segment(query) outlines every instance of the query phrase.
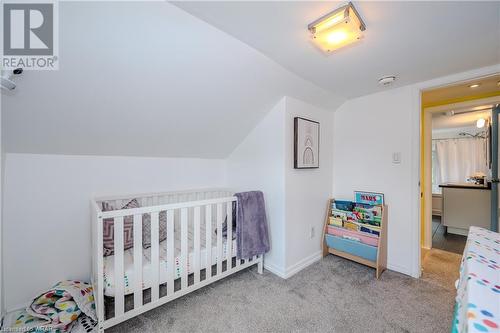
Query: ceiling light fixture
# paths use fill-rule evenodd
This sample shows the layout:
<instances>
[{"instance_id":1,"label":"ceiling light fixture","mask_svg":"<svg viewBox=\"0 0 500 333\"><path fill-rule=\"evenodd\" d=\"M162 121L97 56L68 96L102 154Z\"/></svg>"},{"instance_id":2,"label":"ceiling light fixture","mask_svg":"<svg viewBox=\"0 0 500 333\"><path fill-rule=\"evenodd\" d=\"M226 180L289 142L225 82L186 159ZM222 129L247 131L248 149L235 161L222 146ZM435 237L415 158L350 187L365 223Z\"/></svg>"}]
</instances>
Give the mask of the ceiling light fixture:
<instances>
[{"instance_id":1,"label":"ceiling light fixture","mask_svg":"<svg viewBox=\"0 0 500 333\"><path fill-rule=\"evenodd\" d=\"M469 87L475 89L473 88L477 88L481 85L479 84L471 84L473 85L469 85Z\"/></svg>"},{"instance_id":2,"label":"ceiling light fixture","mask_svg":"<svg viewBox=\"0 0 500 333\"><path fill-rule=\"evenodd\" d=\"M481 118L477 120L476 124L477 128L483 128L485 126L486 120L483 118Z\"/></svg>"},{"instance_id":3,"label":"ceiling light fixture","mask_svg":"<svg viewBox=\"0 0 500 333\"><path fill-rule=\"evenodd\" d=\"M308 25L308 29L315 44L323 51L329 53L347 45L355 42L359 40L363 37L362 32L366 30L365 24L360 17L353 4L351 2L331 12Z\"/></svg>"}]
</instances>

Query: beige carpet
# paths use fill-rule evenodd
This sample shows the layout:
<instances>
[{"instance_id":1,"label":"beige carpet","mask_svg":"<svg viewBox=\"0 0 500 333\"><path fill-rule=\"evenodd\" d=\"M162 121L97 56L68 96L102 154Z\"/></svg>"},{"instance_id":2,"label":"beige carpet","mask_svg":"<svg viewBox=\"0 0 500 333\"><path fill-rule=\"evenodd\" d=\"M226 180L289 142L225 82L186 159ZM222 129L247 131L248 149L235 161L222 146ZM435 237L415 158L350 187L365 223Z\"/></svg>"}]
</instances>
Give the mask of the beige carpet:
<instances>
[{"instance_id":1,"label":"beige carpet","mask_svg":"<svg viewBox=\"0 0 500 333\"><path fill-rule=\"evenodd\" d=\"M459 277L459 270L461 259L461 255L437 249L426 250L423 255L422 266L423 270L422 279L434 283L439 284L440 286L449 290L455 290L455 282Z\"/></svg>"}]
</instances>

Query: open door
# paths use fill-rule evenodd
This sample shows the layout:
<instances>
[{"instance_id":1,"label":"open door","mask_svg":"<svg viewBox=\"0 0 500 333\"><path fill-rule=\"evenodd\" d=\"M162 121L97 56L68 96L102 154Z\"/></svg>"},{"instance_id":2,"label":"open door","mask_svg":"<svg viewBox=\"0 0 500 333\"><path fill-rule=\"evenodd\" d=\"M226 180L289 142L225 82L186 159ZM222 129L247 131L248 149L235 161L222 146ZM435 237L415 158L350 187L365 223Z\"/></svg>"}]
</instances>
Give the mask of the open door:
<instances>
[{"instance_id":1,"label":"open door","mask_svg":"<svg viewBox=\"0 0 500 333\"><path fill-rule=\"evenodd\" d=\"M500 223L499 216L500 207L499 190L499 124L500 120L499 117L500 105L498 104L492 109L492 138L491 142L492 152L491 159L492 157L492 178L491 201L491 230L497 232L498 232Z\"/></svg>"}]
</instances>

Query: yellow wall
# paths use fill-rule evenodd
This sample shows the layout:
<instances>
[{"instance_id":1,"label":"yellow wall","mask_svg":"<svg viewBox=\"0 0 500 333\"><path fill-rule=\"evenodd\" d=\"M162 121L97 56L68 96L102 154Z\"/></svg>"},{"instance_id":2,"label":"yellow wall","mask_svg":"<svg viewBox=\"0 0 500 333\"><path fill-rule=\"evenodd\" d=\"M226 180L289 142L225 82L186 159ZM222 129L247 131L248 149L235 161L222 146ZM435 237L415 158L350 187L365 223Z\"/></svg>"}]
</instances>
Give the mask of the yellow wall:
<instances>
[{"instance_id":1,"label":"yellow wall","mask_svg":"<svg viewBox=\"0 0 500 333\"><path fill-rule=\"evenodd\" d=\"M420 192L421 204L421 210L420 214L421 218L421 246L425 245L425 230L426 232L425 223L425 206L426 202L423 194L425 190L425 140L424 136L425 124L425 115L424 106L422 106L421 111L421 124L420 128L421 148L421 163L420 167L421 173L420 178L420 182L421 188L420 186L421 194Z\"/></svg>"}]
</instances>

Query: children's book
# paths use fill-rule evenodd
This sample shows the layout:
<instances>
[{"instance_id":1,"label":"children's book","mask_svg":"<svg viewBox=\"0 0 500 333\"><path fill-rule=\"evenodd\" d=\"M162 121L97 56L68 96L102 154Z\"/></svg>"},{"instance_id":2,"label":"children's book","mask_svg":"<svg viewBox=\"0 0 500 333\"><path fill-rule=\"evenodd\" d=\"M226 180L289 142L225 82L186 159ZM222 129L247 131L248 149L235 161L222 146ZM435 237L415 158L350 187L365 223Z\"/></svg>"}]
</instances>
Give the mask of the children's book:
<instances>
[{"instance_id":1,"label":"children's book","mask_svg":"<svg viewBox=\"0 0 500 333\"><path fill-rule=\"evenodd\" d=\"M381 216L382 212L382 207L377 205L373 205L358 203L356 203L355 207L352 209L355 211L372 214L374 216Z\"/></svg>"},{"instance_id":2,"label":"children's book","mask_svg":"<svg viewBox=\"0 0 500 333\"><path fill-rule=\"evenodd\" d=\"M332 216L335 218L341 219L343 221L347 221L347 213L349 212L342 211L335 209L333 210L332 211Z\"/></svg>"},{"instance_id":3,"label":"children's book","mask_svg":"<svg viewBox=\"0 0 500 333\"><path fill-rule=\"evenodd\" d=\"M332 225L339 227L343 227L343 223L342 219L333 217L330 217L329 220L329 224Z\"/></svg>"},{"instance_id":4,"label":"children's book","mask_svg":"<svg viewBox=\"0 0 500 333\"><path fill-rule=\"evenodd\" d=\"M381 220L382 210L382 206L377 206L365 204L356 203L354 210L357 216L357 221L365 223L372 225L380 226Z\"/></svg>"},{"instance_id":5,"label":"children's book","mask_svg":"<svg viewBox=\"0 0 500 333\"><path fill-rule=\"evenodd\" d=\"M344 228L349 229L347 230L359 231L359 227L358 224L355 223L350 221L346 221L345 223L344 221Z\"/></svg>"},{"instance_id":6,"label":"children's book","mask_svg":"<svg viewBox=\"0 0 500 333\"><path fill-rule=\"evenodd\" d=\"M355 205L355 203L351 201L343 200L335 200L333 203L333 207L331 208L346 211L351 211L354 209Z\"/></svg>"},{"instance_id":7,"label":"children's book","mask_svg":"<svg viewBox=\"0 0 500 333\"><path fill-rule=\"evenodd\" d=\"M355 199L356 203L360 203L374 205L380 205L378 206L384 205L384 194L380 193L366 192L359 191L355 191L354 193L355 195Z\"/></svg>"},{"instance_id":8,"label":"children's book","mask_svg":"<svg viewBox=\"0 0 500 333\"><path fill-rule=\"evenodd\" d=\"M370 227L362 225L360 227L360 231L363 232L365 232L373 235L380 236L380 229L378 229L378 230L371 226Z\"/></svg>"}]
</instances>

